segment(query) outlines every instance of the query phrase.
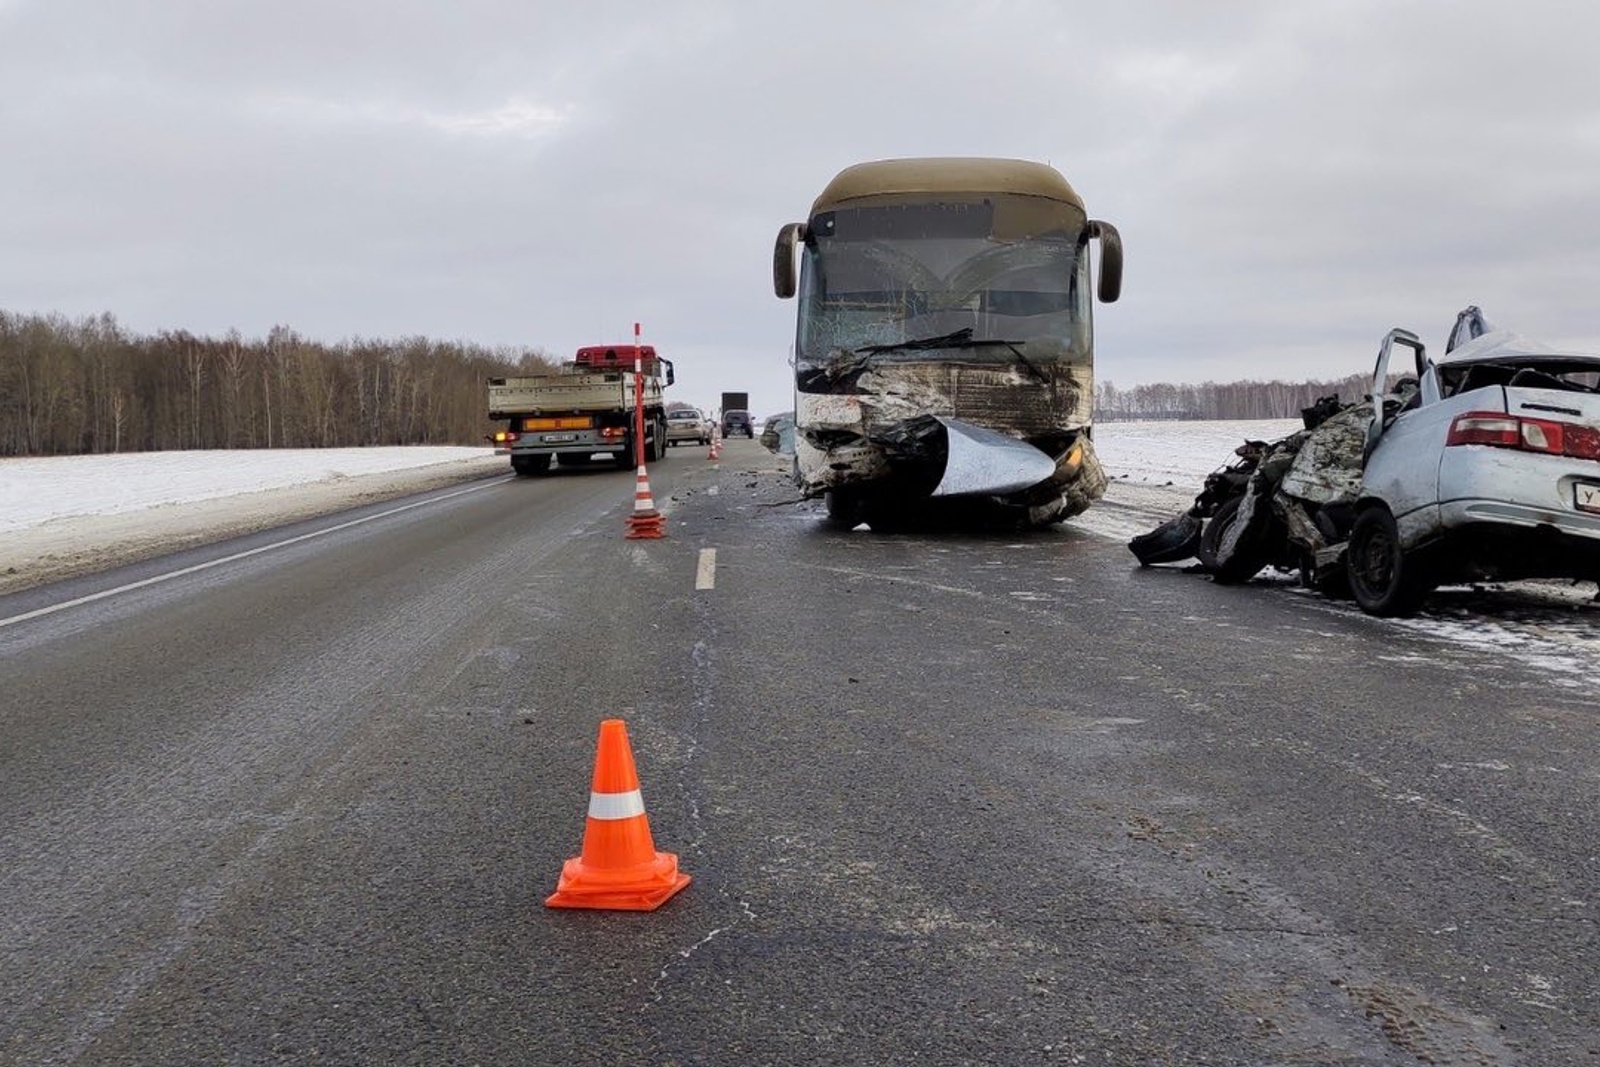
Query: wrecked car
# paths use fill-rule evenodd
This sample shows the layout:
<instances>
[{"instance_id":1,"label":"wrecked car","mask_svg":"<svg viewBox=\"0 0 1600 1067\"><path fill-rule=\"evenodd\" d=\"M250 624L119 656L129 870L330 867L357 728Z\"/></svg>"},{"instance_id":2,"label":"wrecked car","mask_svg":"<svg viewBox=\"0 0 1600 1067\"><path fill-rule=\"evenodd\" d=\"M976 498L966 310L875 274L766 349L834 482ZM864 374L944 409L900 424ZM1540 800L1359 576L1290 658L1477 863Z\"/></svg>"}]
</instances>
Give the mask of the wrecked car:
<instances>
[{"instance_id":1,"label":"wrecked car","mask_svg":"<svg viewBox=\"0 0 1600 1067\"><path fill-rule=\"evenodd\" d=\"M1235 451L1235 460L1208 476L1193 505L1183 514L1130 542L1129 547L1144 565L1198 558L1203 569L1221 583L1246 582L1268 566L1299 574L1304 584L1331 595L1343 594L1345 568L1343 548L1356 516L1363 448L1372 409L1371 403L1344 404L1330 395L1302 412L1303 429L1274 442L1248 440ZM1408 393L1384 398L1390 410L1398 410Z\"/></svg>"},{"instance_id":2,"label":"wrecked car","mask_svg":"<svg viewBox=\"0 0 1600 1067\"><path fill-rule=\"evenodd\" d=\"M793 454L794 450L795 429L793 412L784 412L769 417L765 420L760 438L761 443L769 452Z\"/></svg>"},{"instance_id":3,"label":"wrecked car","mask_svg":"<svg viewBox=\"0 0 1600 1067\"><path fill-rule=\"evenodd\" d=\"M1092 444L1093 361L1089 241L1101 241L1100 300L1113 302L1120 293L1122 250L1116 228L1087 218L1080 197L1057 171L1040 163L987 159L907 159L858 164L839 173L814 203L807 221L782 227L774 252L774 289L781 299L799 295L795 357L797 482L806 497L824 496L832 523L889 528L941 502L995 514L1019 525L1045 525L1081 512L1103 493L1106 479Z\"/></svg>"},{"instance_id":4,"label":"wrecked car","mask_svg":"<svg viewBox=\"0 0 1600 1067\"><path fill-rule=\"evenodd\" d=\"M1390 420L1373 420L1369 432L1358 517L1350 534L1347 556L1351 590L1365 611L1387 615L1413 613L1435 586L1459 581L1540 578L1600 579L1600 356L1565 353L1490 327L1476 307L1462 311L1443 356L1433 361L1415 334L1391 330L1380 353L1375 378L1383 380L1393 346L1406 346L1414 351L1419 385L1416 402Z\"/></svg>"},{"instance_id":5,"label":"wrecked car","mask_svg":"<svg viewBox=\"0 0 1600 1067\"><path fill-rule=\"evenodd\" d=\"M1600 357L1561 352L1489 326L1476 306L1460 312L1443 356L1434 361L1415 334L1397 328L1384 337L1374 372L1373 392L1384 401L1341 406L1330 398L1306 413L1306 429L1276 443L1248 442L1235 463L1211 476L1190 510L1129 544L1142 563L1173 562L1198 555L1203 569L1221 581L1245 581L1268 565L1299 570L1306 583L1333 594L1347 589L1365 612L1377 615L1413 615L1434 587L1463 581L1550 578L1600 580ZM1385 394L1395 346L1413 351L1416 371Z\"/></svg>"}]
</instances>

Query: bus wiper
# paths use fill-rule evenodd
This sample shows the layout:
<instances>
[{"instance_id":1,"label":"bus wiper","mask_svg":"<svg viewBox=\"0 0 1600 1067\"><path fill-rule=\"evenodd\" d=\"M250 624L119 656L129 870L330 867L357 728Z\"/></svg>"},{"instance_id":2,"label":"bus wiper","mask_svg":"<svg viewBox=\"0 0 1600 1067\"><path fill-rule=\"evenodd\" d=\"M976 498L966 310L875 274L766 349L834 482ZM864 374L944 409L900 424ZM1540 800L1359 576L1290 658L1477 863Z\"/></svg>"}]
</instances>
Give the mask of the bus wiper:
<instances>
[{"instance_id":1,"label":"bus wiper","mask_svg":"<svg viewBox=\"0 0 1600 1067\"><path fill-rule=\"evenodd\" d=\"M968 346L976 344L987 344L995 342L974 342L972 338L973 330L970 326L950 333L924 339L860 346L851 351L860 354L871 354L902 350L921 350Z\"/></svg>"},{"instance_id":2,"label":"bus wiper","mask_svg":"<svg viewBox=\"0 0 1600 1067\"><path fill-rule=\"evenodd\" d=\"M950 333L923 339L902 342L862 346L851 350L854 355L875 354L891 351L920 350L961 347L987 347L1002 346L1010 350L1020 364L1039 382L1048 383L1050 379L1042 370L1025 355L1017 342L1001 339L974 339L971 326Z\"/></svg>"}]
</instances>

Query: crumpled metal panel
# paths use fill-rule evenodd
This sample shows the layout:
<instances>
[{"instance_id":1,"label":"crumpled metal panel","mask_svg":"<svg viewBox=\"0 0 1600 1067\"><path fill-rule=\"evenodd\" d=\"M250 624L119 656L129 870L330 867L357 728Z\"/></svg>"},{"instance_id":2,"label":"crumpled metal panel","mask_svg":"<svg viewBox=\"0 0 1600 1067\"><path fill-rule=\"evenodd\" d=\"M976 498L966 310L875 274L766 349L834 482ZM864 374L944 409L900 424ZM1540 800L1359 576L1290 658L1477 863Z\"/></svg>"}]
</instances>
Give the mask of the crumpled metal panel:
<instances>
[{"instance_id":1,"label":"crumpled metal panel","mask_svg":"<svg viewBox=\"0 0 1600 1067\"><path fill-rule=\"evenodd\" d=\"M1372 418L1372 404L1368 402L1354 405L1327 419L1305 438L1278 487L1286 495L1321 505L1353 502L1360 496L1362 480L1362 454L1367 428Z\"/></svg>"},{"instance_id":2,"label":"crumpled metal panel","mask_svg":"<svg viewBox=\"0 0 1600 1067\"><path fill-rule=\"evenodd\" d=\"M936 416L938 422L945 428L947 444L944 472L932 495L938 497L969 495L1003 495L1031 487L1050 477L1056 471L1056 460L1032 445L995 431L947 417Z\"/></svg>"}]
</instances>

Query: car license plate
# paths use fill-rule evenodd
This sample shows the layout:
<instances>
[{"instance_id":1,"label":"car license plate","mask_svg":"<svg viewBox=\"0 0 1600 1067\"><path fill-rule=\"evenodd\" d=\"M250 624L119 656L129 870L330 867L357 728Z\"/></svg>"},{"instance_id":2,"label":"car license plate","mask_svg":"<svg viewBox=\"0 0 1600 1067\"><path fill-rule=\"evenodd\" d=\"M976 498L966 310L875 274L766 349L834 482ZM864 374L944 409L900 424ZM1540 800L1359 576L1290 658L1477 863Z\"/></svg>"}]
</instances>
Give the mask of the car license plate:
<instances>
[{"instance_id":1,"label":"car license plate","mask_svg":"<svg viewBox=\"0 0 1600 1067\"><path fill-rule=\"evenodd\" d=\"M1600 513L1600 484L1587 482L1577 482L1575 486L1575 505L1580 510L1595 513Z\"/></svg>"},{"instance_id":2,"label":"car license plate","mask_svg":"<svg viewBox=\"0 0 1600 1067\"><path fill-rule=\"evenodd\" d=\"M577 434L544 434L543 441L547 443L575 442L577 438Z\"/></svg>"}]
</instances>

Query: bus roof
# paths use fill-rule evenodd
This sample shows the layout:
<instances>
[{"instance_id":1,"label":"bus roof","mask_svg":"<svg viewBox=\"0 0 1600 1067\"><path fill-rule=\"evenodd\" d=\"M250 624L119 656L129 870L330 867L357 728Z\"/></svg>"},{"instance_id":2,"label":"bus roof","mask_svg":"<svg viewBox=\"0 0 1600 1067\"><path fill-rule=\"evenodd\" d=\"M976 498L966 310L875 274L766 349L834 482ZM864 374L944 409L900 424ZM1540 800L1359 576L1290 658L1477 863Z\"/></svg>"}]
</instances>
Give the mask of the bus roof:
<instances>
[{"instance_id":1,"label":"bus roof","mask_svg":"<svg viewBox=\"0 0 1600 1067\"><path fill-rule=\"evenodd\" d=\"M837 174L813 204L812 214L836 209L853 200L899 194L939 194L977 195L987 193L1040 197L1068 204L1082 212L1082 199L1059 172L1046 165L1025 160L950 157L884 160L853 165Z\"/></svg>"}]
</instances>

